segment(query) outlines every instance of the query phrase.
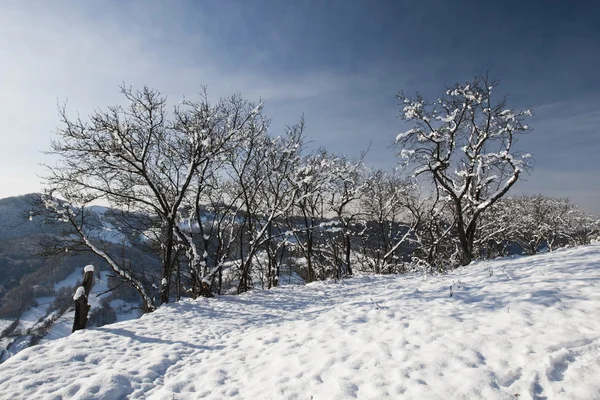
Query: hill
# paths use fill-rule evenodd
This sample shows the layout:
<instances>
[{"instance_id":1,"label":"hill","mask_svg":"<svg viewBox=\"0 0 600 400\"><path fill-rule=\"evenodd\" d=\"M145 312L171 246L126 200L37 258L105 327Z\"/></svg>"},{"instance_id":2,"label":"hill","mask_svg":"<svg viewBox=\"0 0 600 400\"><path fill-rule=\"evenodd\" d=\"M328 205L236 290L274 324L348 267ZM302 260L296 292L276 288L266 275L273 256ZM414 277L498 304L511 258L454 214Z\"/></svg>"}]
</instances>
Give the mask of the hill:
<instances>
[{"instance_id":1,"label":"hill","mask_svg":"<svg viewBox=\"0 0 600 400\"><path fill-rule=\"evenodd\" d=\"M50 257L40 256L40 243L52 236L63 234L64 227L61 223L48 224L41 215L29 214L39 206L40 194L33 194L0 199L0 363L29 345L68 335L73 321L73 303L72 296L82 276L83 266L94 263L98 272L96 284L93 291L94 298L90 316L90 326L97 326L138 316L139 298L133 290L110 277L111 273L105 261L89 252L66 251L59 255ZM142 260L149 271L156 269L158 261L139 250L128 245L132 239L127 230L117 226L109 208L95 206L90 209L90 217L94 223L91 229L98 229L97 237L101 237L125 255L135 260ZM120 287L115 291L107 293L108 288Z\"/></svg>"},{"instance_id":2,"label":"hill","mask_svg":"<svg viewBox=\"0 0 600 400\"><path fill-rule=\"evenodd\" d=\"M318 282L303 287L291 286L243 294L169 304L140 319L77 332L71 336L26 349L0 366L0 386L8 399L74 398L79 399L135 398L178 399L196 398L233 399L398 399L457 399L461 398L510 399L546 398L551 399L600 399L600 339L600 245L592 245L535 256L479 262L446 275L425 277L417 274L357 277L339 282Z\"/></svg>"}]
</instances>

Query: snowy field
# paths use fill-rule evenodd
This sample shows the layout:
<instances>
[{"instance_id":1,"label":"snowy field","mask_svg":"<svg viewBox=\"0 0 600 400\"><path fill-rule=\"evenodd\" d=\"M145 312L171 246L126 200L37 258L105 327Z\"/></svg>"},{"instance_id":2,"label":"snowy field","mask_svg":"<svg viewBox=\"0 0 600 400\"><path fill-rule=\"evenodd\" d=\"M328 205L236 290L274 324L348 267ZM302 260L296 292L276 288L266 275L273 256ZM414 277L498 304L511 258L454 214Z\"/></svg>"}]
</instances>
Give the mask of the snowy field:
<instances>
[{"instance_id":1,"label":"snowy field","mask_svg":"<svg viewBox=\"0 0 600 400\"><path fill-rule=\"evenodd\" d=\"M0 397L10 399L197 399L477 399L600 399L600 246L594 245L542 255L477 263L452 274L425 279L417 275L349 278L341 283L314 283L304 287L290 286L247 294L171 304L143 318L85 331L24 350L0 366Z\"/></svg>"}]
</instances>

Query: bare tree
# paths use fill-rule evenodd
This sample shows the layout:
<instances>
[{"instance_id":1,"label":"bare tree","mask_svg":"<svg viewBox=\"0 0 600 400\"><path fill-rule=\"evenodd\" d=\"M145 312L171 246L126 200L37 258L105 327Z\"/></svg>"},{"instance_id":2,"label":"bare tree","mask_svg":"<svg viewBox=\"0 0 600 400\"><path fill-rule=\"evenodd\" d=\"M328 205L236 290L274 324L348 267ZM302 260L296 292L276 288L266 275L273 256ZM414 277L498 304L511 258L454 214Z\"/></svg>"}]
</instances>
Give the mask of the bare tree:
<instances>
[{"instance_id":1,"label":"bare tree","mask_svg":"<svg viewBox=\"0 0 600 400\"><path fill-rule=\"evenodd\" d=\"M494 204L484 213L480 216L475 237L474 246L474 252L477 257L481 259L489 259L501 256L508 256L510 247L513 242L516 230L515 219L518 219L523 210L514 209L512 199L505 197Z\"/></svg>"},{"instance_id":2,"label":"bare tree","mask_svg":"<svg viewBox=\"0 0 600 400\"><path fill-rule=\"evenodd\" d=\"M478 77L465 85L458 84L448 89L442 97L431 104L417 93L413 99L402 92L396 97L403 102L402 119L414 125L411 129L397 136L396 142L401 148L400 155L415 168L415 175L427 175L452 205L454 217L453 225L460 245L459 264L468 265L473 258L473 245L480 215L504 196L517 181L528 164L528 154L520 155L513 147L518 136L529 131L529 127L523 123L524 118L532 114L529 110L519 111L509 108L505 98L495 99L493 91L498 82L490 82L487 77Z\"/></svg>"},{"instance_id":3,"label":"bare tree","mask_svg":"<svg viewBox=\"0 0 600 400\"><path fill-rule=\"evenodd\" d=\"M592 240L597 238L600 234L600 220L596 217L590 214L583 212L575 207L568 212L567 219L570 228L566 234L573 245L581 245L590 244Z\"/></svg>"},{"instance_id":4,"label":"bare tree","mask_svg":"<svg viewBox=\"0 0 600 400\"><path fill-rule=\"evenodd\" d=\"M239 146L247 132L254 131L255 127L265 124L265 118L261 115L262 103L255 105L236 95L220 100L215 106L211 105L205 89L200 102L186 101L182 102L182 106L175 109L176 125L180 131L190 132L191 141L200 144L191 148L202 154L197 163L193 164L193 176L188 196L180 204L188 207L189 212L185 217L187 224L176 224L174 227L177 237L185 246L192 282L192 297L200 295L209 296L211 283L215 269L209 270L209 245L211 238L211 227L206 231L203 219L207 217L204 211L207 201L215 191L223 177L219 176L219 170L224 168L227 157ZM217 219L217 213L211 217Z\"/></svg>"},{"instance_id":5,"label":"bare tree","mask_svg":"<svg viewBox=\"0 0 600 400\"><path fill-rule=\"evenodd\" d=\"M149 284L131 271L144 269L125 265L102 247L102 237L91 238L85 228L87 207L96 202L102 202L130 216L141 216L134 227L141 237L151 237L158 245L156 249L162 262L162 278L160 286L160 303L168 302L173 273L178 269L181 254L187 254L193 282L193 293L198 295L202 274L200 267L203 256L196 251L194 240L181 228L182 208L193 202L188 199L201 196L208 180L215 172L216 162L232 151L239 140L263 121L260 106L253 106L236 96L220 101L214 106L209 104L205 91L200 102L182 101L169 117L166 108L166 100L159 92L147 88L137 91L122 86L121 91L128 103L127 107L115 106L93 112L87 121L69 118L63 106L60 111L62 126L58 131L58 139L53 140L51 153L60 157L56 165L47 167L46 187L48 192L62 197L66 202L55 201L52 195L47 203L53 215L69 221L85 246L108 262L115 272L138 290L148 311L152 309L154 301L148 288Z\"/></svg>"},{"instance_id":6,"label":"bare tree","mask_svg":"<svg viewBox=\"0 0 600 400\"><path fill-rule=\"evenodd\" d=\"M330 242L337 269L337 276L339 279L343 275L352 275L351 255L352 245L353 227L360 213L359 204L363 188L366 183L362 157L358 160L351 160L344 157L335 157L331 166L328 172L331 176L328 197L328 203L329 211L333 212L337 220L338 228L333 231L338 235L330 235L332 240ZM341 244L337 243L336 237L341 239Z\"/></svg>"},{"instance_id":7,"label":"bare tree","mask_svg":"<svg viewBox=\"0 0 600 400\"><path fill-rule=\"evenodd\" d=\"M246 134L240 146L230 154L227 163L227 172L233 182L231 198L238 199L237 204L243 215L242 232L238 237L240 242L238 247L240 267L238 293L244 292L253 287L251 274L255 256L272 239L273 225L276 220L285 216L294 204L298 191L298 185L289 185L289 178L297 167L302 145L303 121L289 130L285 137L272 138L266 133L267 124L252 130ZM270 274L274 280L276 275Z\"/></svg>"},{"instance_id":8,"label":"bare tree","mask_svg":"<svg viewBox=\"0 0 600 400\"><path fill-rule=\"evenodd\" d=\"M367 262L371 264L374 273L384 273L399 272L395 265L402 265L402 254L398 253L400 248L405 247L406 254L410 252L408 245L418 223L414 213L409 210L416 206L415 201L419 190L414 182L403 178L396 172L388 172L381 170L371 171L366 180L360 202L364 220L365 228L362 236L364 243L363 255L367 257Z\"/></svg>"},{"instance_id":9,"label":"bare tree","mask_svg":"<svg viewBox=\"0 0 600 400\"><path fill-rule=\"evenodd\" d=\"M323 233L322 224L324 220L326 211L325 197L330 186L331 177L329 171L333 164L333 158L325 150L321 149L315 153L305 156L300 162L300 166L296 170L294 178L299 190L296 202L292 210L286 217L288 232L294 239L294 247L306 261L307 268L306 273L307 282L325 278L324 267L319 259L322 242L320 238Z\"/></svg>"},{"instance_id":10,"label":"bare tree","mask_svg":"<svg viewBox=\"0 0 600 400\"><path fill-rule=\"evenodd\" d=\"M304 147L304 119L302 118L298 124L287 128L286 136L274 138L268 146L267 157L261 166L261 174L265 176L264 183L259 188L258 197L258 203L262 205L263 213L268 216L272 214L271 210L278 210L271 218L260 218L257 222L258 227L266 226L264 241L264 250L266 254L266 287L270 288L278 285L280 263L286 243L283 225L286 216L290 213L297 201L300 190L299 183L296 179L296 171L300 167L301 153Z\"/></svg>"}]
</instances>

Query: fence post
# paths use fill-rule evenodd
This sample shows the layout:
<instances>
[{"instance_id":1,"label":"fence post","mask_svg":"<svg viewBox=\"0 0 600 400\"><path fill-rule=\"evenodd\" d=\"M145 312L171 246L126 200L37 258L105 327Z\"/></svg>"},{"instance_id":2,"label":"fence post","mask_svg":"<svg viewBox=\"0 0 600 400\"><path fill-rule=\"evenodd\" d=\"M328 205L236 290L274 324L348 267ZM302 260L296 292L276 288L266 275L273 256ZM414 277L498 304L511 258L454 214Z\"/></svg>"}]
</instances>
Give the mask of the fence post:
<instances>
[{"instance_id":1,"label":"fence post","mask_svg":"<svg viewBox=\"0 0 600 400\"><path fill-rule=\"evenodd\" d=\"M90 306L88 303L88 298L94 283L94 265L88 265L84 267L84 272L82 286L78 287L73 297L75 304L75 317L72 332L86 328Z\"/></svg>"}]
</instances>

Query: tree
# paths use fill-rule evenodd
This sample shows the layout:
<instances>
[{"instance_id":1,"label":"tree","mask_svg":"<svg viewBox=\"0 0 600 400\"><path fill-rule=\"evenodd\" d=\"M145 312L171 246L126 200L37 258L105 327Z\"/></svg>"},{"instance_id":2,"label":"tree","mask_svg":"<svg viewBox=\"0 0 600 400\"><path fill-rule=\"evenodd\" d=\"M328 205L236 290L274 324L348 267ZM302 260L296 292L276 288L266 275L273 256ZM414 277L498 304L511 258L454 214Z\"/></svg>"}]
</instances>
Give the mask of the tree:
<instances>
[{"instance_id":1,"label":"tree","mask_svg":"<svg viewBox=\"0 0 600 400\"><path fill-rule=\"evenodd\" d=\"M116 274L131 284L140 294L147 310L153 310L154 302L150 289L152 284L139 275L144 267L127 265L114 255L100 236L91 237L86 225L90 205L99 202L106 203L115 210L120 210L126 218L139 217L135 223L128 223L141 237L151 235L158 245L156 249L162 262L161 303L168 302L173 273L177 270L182 253L187 255L196 294L203 275L199 268L202 258L195 249L196 242L181 228L181 208L190 202L190 198L203 193L204 186L222 158L249 132L264 124L260 105L256 106L236 96L221 100L215 106L209 103L205 92L200 102L184 101L174 108L172 115L167 114L166 100L160 93L145 87L139 92L122 86L121 91L128 103L125 107L115 106L93 112L87 121L69 118L64 107L60 111L62 126L57 132L58 138L52 141L50 153L58 156L57 165L47 167L48 173L45 182L48 193L46 204L52 217L68 222L83 245L107 261ZM58 201L53 194L58 195L66 201Z\"/></svg>"},{"instance_id":2,"label":"tree","mask_svg":"<svg viewBox=\"0 0 600 400\"><path fill-rule=\"evenodd\" d=\"M325 275L321 268L318 275L317 268L317 257L319 245L320 224L324 220L325 212L325 194L330 185L330 178L329 170L333 164L333 159L325 150L321 149L317 152L303 157L296 171L294 179L299 188L296 204L292 211L286 218L286 223L290 234L294 237L295 247L306 260L306 282L314 282L319 276L323 279Z\"/></svg>"},{"instance_id":3,"label":"tree","mask_svg":"<svg viewBox=\"0 0 600 400\"><path fill-rule=\"evenodd\" d=\"M192 294L194 298L199 295L210 296L210 287L215 269L208 270L209 246L212 230L212 226L205 227L203 219L208 217L205 212L207 203L211 203L211 196L219 185L220 180L219 171L224 168L227 157L239 147L249 132L263 132L268 124L266 119L262 114L262 103L255 105L236 95L221 100L214 106L210 104L205 90L200 102L185 101L181 103L185 108L175 108L176 125L181 131L194 133L189 141L200 144L191 148L202 154L198 162L190 166L193 170L192 180L188 195L183 199L179 206L188 207L192 214L185 216L189 224L175 224L174 229L178 239L186 248L185 255L188 260L192 283ZM200 239L202 252L198 250L196 235ZM198 235L193 234L196 225ZM216 213L211 218L218 218Z\"/></svg>"},{"instance_id":4,"label":"tree","mask_svg":"<svg viewBox=\"0 0 600 400\"><path fill-rule=\"evenodd\" d=\"M269 287L276 285L277 273L273 257L275 250L272 246L274 224L279 218L284 218L295 203L299 187L290 178L299 164L302 147L304 123L302 122L290 128L284 137L271 138L266 132L266 128L254 131L244 137L243 144L230 154L227 163L227 172L234 183L230 197L235 199L239 210L243 211L242 231L239 237L240 278L237 291L241 293L251 289L253 284L251 274L255 257L260 250L266 250L269 264L267 275Z\"/></svg>"},{"instance_id":5,"label":"tree","mask_svg":"<svg viewBox=\"0 0 600 400\"><path fill-rule=\"evenodd\" d=\"M523 120L532 113L528 110L520 111L508 107L506 98L495 99L493 91L499 82L490 82L487 77L476 77L471 82L449 88L441 98L431 104L418 93L413 99L400 92L397 97L403 104L402 115L403 120L413 125L411 129L396 136L396 143L405 162L413 166L415 175L426 175L453 206L453 224L459 243L459 264L468 265L473 258L473 246L480 216L510 190L528 166L529 155L515 152L514 144L518 136L530 132Z\"/></svg>"},{"instance_id":6,"label":"tree","mask_svg":"<svg viewBox=\"0 0 600 400\"><path fill-rule=\"evenodd\" d=\"M508 239L518 244L521 249L528 255L536 254L545 244L552 248L553 241L549 239L554 236L552 223L558 211L558 219L563 211L556 207L557 203L546 197L538 194L539 195L527 196L527 195L509 198L497 203L503 207L503 213L508 220Z\"/></svg>"},{"instance_id":7,"label":"tree","mask_svg":"<svg viewBox=\"0 0 600 400\"><path fill-rule=\"evenodd\" d=\"M456 264L457 241L452 235L454 229L451 219L451 205L446 197L441 197L439 189L430 193L417 185L408 198L407 207L412 217L411 229L413 238L414 250L411 255L412 263L426 270L442 272Z\"/></svg>"},{"instance_id":8,"label":"tree","mask_svg":"<svg viewBox=\"0 0 600 400\"><path fill-rule=\"evenodd\" d=\"M522 210L515 208L516 203L510 198L503 198L497 202L482 214L478 223L476 236L474 244L475 254L481 259L490 259L508 255L510 247L514 240L515 234L520 228L522 222L519 217L522 215Z\"/></svg>"},{"instance_id":9,"label":"tree","mask_svg":"<svg viewBox=\"0 0 600 400\"><path fill-rule=\"evenodd\" d=\"M590 244L593 239L597 238L600 233L600 220L596 217L590 214L583 212L576 207L574 207L568 212L567 219L566 217L569 229L566 235L573 245L583 245Z\"/></svg>"},{"instance_id":10,"label":"tree","mask_svg":"<svg viewBox=\"0 0 600 400\"><path fill-rule=\"evenodd\" d=\"M358 206L364 185L366 184L362 157L358 160L351 160L344 157L335 157L328 172L331 178L330 182L328 202L329 211L334 213L338 227L335 231L339 233L341 237L341 242L338 246L332 235L331 246L336 267L338 279L345 275L352 275L351 256L353 227L359 214L359 210Z\"/></svg>"},{"instance_id":11,"label":"tree","mask_svg":"<svg viewBox=\"0 0 600 400\"><path fill-rule=\"evenodd\" d=\"M391 272L395 270L394 265L402 264L399 250L403 246L407 246L410 238L414 233L418 221L410 210L416 205L414 200L418 191L415 182L403 178L396 172L389 173L380 169L371 172L366 179L366 184L362 186L362 194L360 199L361 209L363 213L365 228L362 236L364 244L363 254L375 273Z\"/></svg>"}]
</instances>

